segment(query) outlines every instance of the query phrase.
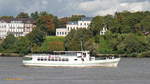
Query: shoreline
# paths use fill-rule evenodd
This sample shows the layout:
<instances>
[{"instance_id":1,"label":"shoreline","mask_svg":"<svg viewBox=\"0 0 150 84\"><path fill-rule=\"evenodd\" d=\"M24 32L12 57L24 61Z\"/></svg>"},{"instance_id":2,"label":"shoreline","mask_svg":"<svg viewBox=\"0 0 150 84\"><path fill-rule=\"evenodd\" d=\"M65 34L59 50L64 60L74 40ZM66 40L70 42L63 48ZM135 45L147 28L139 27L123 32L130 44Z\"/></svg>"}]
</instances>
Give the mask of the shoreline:
<instances>
[{"instance_id":1,"label":"shoreline","mask_svg":"<svg viewBox=\"0 0 150 84\"><path fill-rule=\"evenodd\" d=\"M150 58L150 56L148 57L143 57L133 56L129 56L130 54L129 55L123 54L97 54L96 58L97 57L110 57L111 56L125 58ZM0 57L22 57L25 56L17 53L0 53Z\"/></svg>"},{"instance_id":2,"label":"shoreline","mask_svg":"<svg viewBox=\"0 0 150 84\"><path fill-rule=\"evenodd\" d=\"M17 53L0 53L0 57L22 57L24 56Z\"/></svg>"}]
</instances>

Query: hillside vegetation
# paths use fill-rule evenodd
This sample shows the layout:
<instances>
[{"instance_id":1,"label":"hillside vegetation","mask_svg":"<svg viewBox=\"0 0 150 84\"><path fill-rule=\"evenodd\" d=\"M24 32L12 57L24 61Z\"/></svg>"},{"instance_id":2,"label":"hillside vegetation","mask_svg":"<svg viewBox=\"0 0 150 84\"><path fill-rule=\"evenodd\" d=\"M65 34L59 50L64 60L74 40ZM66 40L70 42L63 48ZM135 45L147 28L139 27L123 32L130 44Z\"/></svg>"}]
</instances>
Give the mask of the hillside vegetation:
<instances>
[{"instance_id":1,"label":"hillside vegetation","mask_svg":"<svg viewBox=\"0 0 150 84\"><path fill-rule=\"evenodd\" d=\"M46 51L44 52L53 51L63 51L65 49L64 46L64 37L48 36L47 36L45 40L42 44L40 48L40 51Z\"/></svg>"},{"instance_id":2,"label":"hillside vegetation","mask_svg":"<svg viewBox=\"0 0 150 84\"><path fill-rule=\"evenodd\" d=\"M34 30L24 37L14 37L13 34L9 34L0 44L0 53L16 53L25 55L25 54L37 52L42 52L61 51L65 50L72 51L84 50L88 50L90 51L92 55L101 54L113 54L117 55L120 54L125 55L131 57L150 57L150 13L149 11L137 12L132 13L127 11L122 11L124 12L116 12L115 15L97 16L93 17L91 23L87 29L83 28L76 30L71 30L71 32L65 37L55 37L55 34L56 28L60 27L64 27L67 22L70 21L75 21L81 19L81 17L85 17L84 15L78 16L79 15L68 17L60 18L60 19L53 15L46 12L37 13L39 12L32 13L30 17L34 19L36 22L36 28L32 29ZM104 34L106 35L100 35L100 31L104 28L102 27L105 27L109 30ZM19 17L22 16L20 13ZM81 46L81 42L82 44L82 49Z\"/></svg>"}]
</instances>

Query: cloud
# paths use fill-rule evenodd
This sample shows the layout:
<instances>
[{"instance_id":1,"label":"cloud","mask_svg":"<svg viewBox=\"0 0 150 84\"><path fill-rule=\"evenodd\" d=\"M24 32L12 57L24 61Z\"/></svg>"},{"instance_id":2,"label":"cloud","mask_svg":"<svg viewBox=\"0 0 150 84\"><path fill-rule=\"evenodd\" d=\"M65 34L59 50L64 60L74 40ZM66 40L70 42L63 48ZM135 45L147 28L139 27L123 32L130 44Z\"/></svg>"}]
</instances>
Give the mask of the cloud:
<instances>
[{"instance_id":1,"label":"cloud","mask_svg":"<svg viewBox=\"0 0 150 84\"><path fill-rule=\"evenodd\" d=\"M114 14L116 12L118 12L126 10L133 12L139 11L150 10L150 1L146 0L132 0L134 1L126 0L92 0L90 1L85 1L80 3L78 7L80 10L85 11L91 12L92 15L99 15Z\"/></svg>"},{"instance_id":2,"label":"cloud","mask_svg":"<svg viewBox=\"0 0 150 84\"><path fill-rule=\"evenodd\" d=\"M148 10L149 9L150 11L150 2L146 1L144 2L140 2L126 3L121 3L120 6L120 10L127 10L132 12L141 11Z\"/></svg>"},{"instance_id":3,"label":"cloud","mask_svg":"<svg viewBox=\"0 0 150 84\"><path fill-rule=\"evenodd\" d=\"M14 16L21 12L25 12L30 13L37 11L46 11L55 15L60 16L69 16L73 14L83 14L88 16L103 15L109 14L113 14L117 11L129 10L130 11L137 11L150 10L150 0L0 0L0 16L8 15L12 15Z\"/></svg>"},{"instance_id":4,"label":"cloud","mask_svg":"<svg viewBox=\"0 0 150 84\"><path fill-rule=\"evenodd\" d=\"M83 2L79 4L79 8L84 10L87 11L91 11L100 9L104 10L102 9L107 9L111 7L109 6L116 6L118 4L118 0L93 0L91 1Z\"/></svg>"}]
</instances>

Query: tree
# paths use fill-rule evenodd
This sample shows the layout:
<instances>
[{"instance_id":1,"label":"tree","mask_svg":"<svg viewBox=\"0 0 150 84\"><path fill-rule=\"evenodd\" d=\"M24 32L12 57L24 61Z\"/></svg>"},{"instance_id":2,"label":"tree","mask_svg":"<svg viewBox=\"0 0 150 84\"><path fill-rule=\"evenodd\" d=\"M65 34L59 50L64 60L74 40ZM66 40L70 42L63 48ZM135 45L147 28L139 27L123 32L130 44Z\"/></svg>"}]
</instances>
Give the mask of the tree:
<instances>
[{"instance_id":1,"label":"tree","mask_svg":"<svg viewBox=\"0 0 150 84\"><path fill-rule=\"evenodd\" d=\"M70 21L77 21L86 16L84 15L73 15L70 17Z\"/></svg>"},{"instance_id":2,"label":"tree","mask_svg":"<svg viewBox=\"0 0 150 84\"><path fill-rule=\"evenodd\" d=\"M150 15L148 16L146 16L141 22L141 24L144 29L144 31L146 31L150 32Z\"/></svg>"},{"instance_id":3,"label":"tree","mask_svg":"<svg viewBox=\"0 0 150 84\"><path fill-rule=\"evenodd\" d=\"M143 12L139 12L131 13L127 11L123 11L125 12L116 13L115 16L114 20L115 19L116 20L113 26L112 27L111 31L116 31L120 30L122 31L118 33L132 33L130 32L135 33L141 31L142 27L142 25L139 25L139 24L145 15L148 15ZM114 32L117 33L119 32Z\"/></svg>"},{"instance_id":4,"label":"tree","mask_svg":"<svg viewBox=\"0 0 150 84\"><path fill-rule=\"evenodd\" d=\"M43 31L46 32L47 35L55 35L55 29L57 26L57 21L58 23L57 17L56 17L51 14L49 14L45 12L41 12L39 17L36 22L38 27Z\"/></svg>"},{"instance_id":5,"label":"tree","mask_svg":"<svg viewBox=\"0 0 150 84\"><path fill-rule=\"evenodd\" d=\"M119 49L121 53L125 53L129 54L134 53L140 53L144 51L149 50L149 49L148 45L147 47L148 43L146 40L143 36L138 36L134 34L128 34L128 36L119 44L117 48L118 48L118 51Z\"/></svg>"},{"instance_id":6,"label":"tree","mask_svg":"<svg viewBox=\"0 0 150 84\"><path fill-rule=\"evenodd\" d=\"M17 45L16 48L16 52L20 54L24 54L22 55L28 54L31 50L31 45L32 47L31 43L27 37L20 37L17 42L16 45Z\"/></svg>"},{"instance_id":7,"label":"tree","mask_svg":"<svg viewBox=\"0 0 150 84\"><path fill-rule=\"evenodd\" d=\"M0 19L11 19L15 17L12 16L1 16Z\"/></svg>"},{"instance_id":8,"label":"tree","mask_svg":"<svg viewBox=\"0 0 150 84\"><path fill-rule=\"evenodd\" d=\"M92 38L92 35L90 31L86 29L80 29L76 30L72 30L65 38L65 48L68 50L82 50L81 47L81 41L82 43L83 44L91 38ZM86 48L84 47L88 47L83 45L84 46L82 46L84 50Z\"/></svg>"},{"instance_id":9,"label":"tree","mask_svg":"<svg viewBox=\"0 0 150 84\"><path fill-rule=\"evenodd\" d=\"M104 26L105 26L104 19L102 16L98 16L94 17L92 21L90 27L91 32L92 31L93 36L99 35L100 29L101 31Z\"/></svg>"},{"instance_id":10,"label":"tree","mask_svg":"<svg viewBox=\"0 0 150 84\"><path fill-rule=\"evenodd\" d=\"M111 15L106 15L108 16L104 16L104 23L106 27L106 28L110 29L112 26L113 25L114 25L113 21L114 23L114 17Z\"/></svg>"},{"instance_id":11,"label":"tree","mask_svg":"<svg viewBox=\"0 0 150 84\"><path fill-rule=\"evenodd\" d=\"M86 50L87 50L91 52L91 55L95 56L97 53L97 51L96 51L98 47L98 44L95 43L93 39L91 39L87 40L84 44L85 51Z\"/></svg>"},{"instance_id":12,"label":"tree","mask_svg":"<svg viewBox=\"0 0 150 84\"><path fill-rule=\"evenodd\" d=\"M1 46L5 51L8 50L7 52L15 52L16 51L15 48L17 39L15 38L13 34L9 34L4 40L1 45Z\"/></svg>"},{"instance_id":13,"label":"tree","mask_svg":"<svg viewBox=\"0 0 150 84\"><path fill-rule=\"evenodd\" d=\"M64 18L60 18L59 21L60 22L59 27L66 27L66 24L69 22L70 18L68 17L62 17Z\"/></svg>"},{"instance_id":14,"label":"tree","mask_svg":"<svg viewBox=\"0 0 150 84\"><path fill-rule=\"evenodd\" d=\"M31 18L35 20L37 20L39 17L39 13L37 11L33 13L31 13Z\"/></svg>"},{"instance_id":15,"label":"tree","mask_svg":"<svg viewBox=\"0 0 150 84\"><path fill-rule=\"evenodd\" d=\"M32 32L27 35L27 37L30 41L32 44L31 43L32 46L36 45L40 46L43 41L44 41L45 37L45 32L41 31L39 28L35 28Z\"/></svg>"},{"instance_id":16,"label":"tree","mask_svg":"<svg viewBox=\"0 0 150 84\"><path fill-rule=\"evenodd\" d=\"M16 17L17 18L29 18L29 17L28 13L23 12L19 13Z\"/></svg>"}]
</instances>

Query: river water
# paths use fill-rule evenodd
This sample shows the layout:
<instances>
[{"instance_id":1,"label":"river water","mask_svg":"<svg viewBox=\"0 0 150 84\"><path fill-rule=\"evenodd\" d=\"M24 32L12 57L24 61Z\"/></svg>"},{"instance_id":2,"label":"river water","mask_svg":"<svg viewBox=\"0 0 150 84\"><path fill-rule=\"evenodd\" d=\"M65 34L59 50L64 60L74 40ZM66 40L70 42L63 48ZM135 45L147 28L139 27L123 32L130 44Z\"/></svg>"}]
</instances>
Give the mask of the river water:
<instances>
[{"instance_id":1,"label":"river water","mask_svg":"<svg viewBox=\"0 0 150 84\"><path fill-rule=\"evenodd\" d=\"M125 58L121 59L121 60L118 67L116 68L106 68L102 67L88 68L73 68L53 67L26 67L22 65L22 58L20 57L0 57L0 84L150 84L150 58L140 58L142 59L134 58Z\"/></svg>"}]
</instances>

